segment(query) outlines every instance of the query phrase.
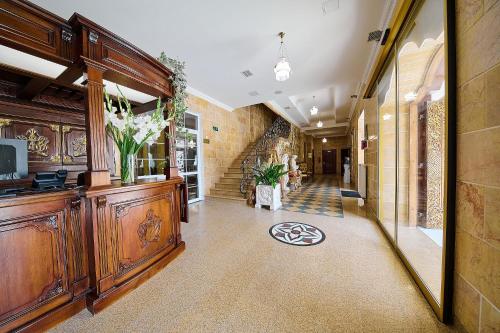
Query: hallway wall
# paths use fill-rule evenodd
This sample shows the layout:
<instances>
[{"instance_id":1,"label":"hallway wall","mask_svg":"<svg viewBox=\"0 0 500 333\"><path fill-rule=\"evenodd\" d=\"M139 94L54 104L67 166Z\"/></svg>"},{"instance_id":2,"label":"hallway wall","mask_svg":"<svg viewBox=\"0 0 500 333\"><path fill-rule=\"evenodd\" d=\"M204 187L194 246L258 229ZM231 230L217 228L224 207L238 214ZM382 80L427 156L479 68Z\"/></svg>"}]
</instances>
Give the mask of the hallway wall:
<instances>
[{"instance_id":1,"label":"hallway wall","mask_svg":"<svg viewBox=\"0 0 500 333\"><path fill-rule=\"evenodd\" d=\"M188 104L189 110L199 114L201 118L202 130L203 139L208 139L210 143L202 143L204 172L204 191L207 195L210 190L227 169L227 168L249 144L259 139L272 124L276 116L272 111L263 104L259 104L236 109L231 112L194 95L189 95ZM214 130L214 126L218 128L218 131Z\"/></svg>"},{"instance_id":2,"label":"hallway wall","mask_svg":"<svg viewBox=\"0 0 500 333\"><path fill-rule=\"evenodd\" d=\"M500 325L500 225L500 96L500 20L500 1L490 0L456 0L457 38L457 124L456 235L454 294L453 306L455 321L469 332L498 332ZM365 161L368 166L368 210L375 212L377 197L377 146L376 103L374 98L358 102L351 123L351 132L358 133L357 122L360 113L364 108L369 138L368 147L365 151ZM354 163L357 163L357 157L354 153Z\"/></svg>"},{"instance_id":3,"label":"hallway wall","mask_svg":"<svg viewBox=\"0 0 500 333\"><path fill-rule=\"evenodd\" d=\"M484 0L457 0L457 73L458 77L457 104L457 180L455 273L454 312L457 319L469 332L497 332L500 328L500 154L500 23L500 2Z\"/></svg>"}]
</instances>

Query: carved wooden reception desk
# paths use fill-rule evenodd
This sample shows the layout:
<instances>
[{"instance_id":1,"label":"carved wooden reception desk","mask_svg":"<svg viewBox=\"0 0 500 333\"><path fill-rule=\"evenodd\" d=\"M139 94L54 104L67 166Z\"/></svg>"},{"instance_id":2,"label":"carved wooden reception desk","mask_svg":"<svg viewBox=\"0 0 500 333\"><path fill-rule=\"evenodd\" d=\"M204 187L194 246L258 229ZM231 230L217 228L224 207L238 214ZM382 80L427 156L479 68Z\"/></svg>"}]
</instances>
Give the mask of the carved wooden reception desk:
<instances>
[{"instance_id":1,"label":"carved wooden reception desk","mask_svg":"<svg viewBox=\"0 0 500 333\"><path fill-rule=\"evenodd\" d=\"M119 295L131 289L169 262L183 250L185 245L181 238L180 228L181 208L186 206L181 201L185 192L182 182L182 178L178 177L167 181L146 183L130 186L105 186L87 191L84 194L88 217L87 232L91 235L89 245L90 275L92 289L87 301L87 306L92 313L97 312L114 300Z\"/></svg>"},{"instance_id":2,"label":"carved wooden reception desk","mask_svg":"<svg viewBox=\"0 0 500 333\"><path fill-rule=\"evenodd\" d=\"M24 0L1 0L0 6L0 139L26 140L29 178L0 180L0 190L6 187L24 187L13 197L0 197L0 332L44 330L87 307L93 313L98 312L122 295L139 285L178 255L186 247L181 237L180 221L187 222L187 190L176 168L174 120L164 131L164 141L168 143L162 163L166 180L142 182L127 186L121 185L119 178L119 158L116 147L108 137L105 128L103 91L118 84L142 100L129 99L134 115L155 109L158 97L168 106L175 93L171 83L173 73L157 60L118 36L76 13L68 21ZM67 171L69 188L51 190L46 192L31 190L31 181L35 173L61 170ZM84 183L75 188L77 178ZM112 96L115 107L118 98Z\"/></svg>"}]
</instances>

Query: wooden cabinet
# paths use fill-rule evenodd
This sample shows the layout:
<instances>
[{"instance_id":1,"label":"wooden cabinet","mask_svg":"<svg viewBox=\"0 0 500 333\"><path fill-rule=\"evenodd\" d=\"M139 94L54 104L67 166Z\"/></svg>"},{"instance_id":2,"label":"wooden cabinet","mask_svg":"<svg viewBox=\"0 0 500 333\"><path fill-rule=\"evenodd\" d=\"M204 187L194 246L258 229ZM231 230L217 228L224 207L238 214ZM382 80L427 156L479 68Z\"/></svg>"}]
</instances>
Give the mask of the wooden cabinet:
<instances>
[{"instance_id":1,"label":"wooden cabinet","mask_svg":"<svg viewBox=\"0 0 500 333\"><path fill-rule=\"evenodd\" d=\"M87 221L88 233L93 235L93 241L89 253L89 258L93 262L91 272L91 286L92 292L89 296L87 303L89 310L94 313L99 311L112 302L122 293L134 287L148 276L165 265L184 249L184 243L181 238L180 229L180 195L182 178L175 178L171 180L130 186L116 185L88 191L84 194L91 218Z\"/></svg>"},{"instance_id":2,"label":"wooden cabinet","mask_svg":"<svg viewBox=\"0 0 500 333\"><path fill-rule=\"evenodd\" d=\"M77 193L70 191L61 193L29 196L12 199L1 199L0 204L0 266L2 270L0 277L0 285L2 289L2 297L0 297L0 331L7 331L37 319L50 312L56 311L78 298L83 296L88 289L88 268L85 256L86 249L81 206L81 202L77 197Z\"/></svg>"}]
</instances>

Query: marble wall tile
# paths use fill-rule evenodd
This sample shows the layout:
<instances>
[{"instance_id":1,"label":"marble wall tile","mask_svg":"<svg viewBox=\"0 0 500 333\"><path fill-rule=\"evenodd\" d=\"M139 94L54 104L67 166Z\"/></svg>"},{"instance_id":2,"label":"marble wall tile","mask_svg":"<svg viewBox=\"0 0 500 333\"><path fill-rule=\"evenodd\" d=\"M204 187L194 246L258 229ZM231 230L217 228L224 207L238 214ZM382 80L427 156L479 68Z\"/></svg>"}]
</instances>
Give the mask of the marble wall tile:
<instances>
[{"instance_id":1,"label":"marble wall tile","mask_svg":"<svg viewBox=\"0 0 500 333\"><path fill-rule=\"evenodd\" d=\"M456 0L457 18L457 28L460 34L466 31L483 15L483 0Z\"/></svg>"},{"instance_id":2,"label":"marble wall tile","mask_svg":"<svg viewBox=\"0 0 500 333\"><path fill-rule=\"evenodd\" d=\"M458 81L459 87L469 80L491 68L500 62L500 20L497 19L500 17L500 6L498 2L488 11L483 15L481 19L477 22L465 32L457 34L457 63Z\"/></svg>"},{"instance_id":3,"label":"marble wall tile","mask_svg":"<svg viewBox=\"0 0 500 333\"><path fill-rule=\"evenodd\" d=\"M481 301L481 306L480 329L480 333L500 333L500 310L493 305L486 299L483 297Z\"/></svg>"},{"instance_id":4,"label":"marble wall tile","mask_svg":"<svg viewBox=\"0 0 500 333\"><path fill-rule=\"evenodd\" d=\"M454 300L453 305L455 316L458 317L460 322L468 332L477 332L479 328L479 319L480 295L460 276L455 274L454 285Z\"/></svg>"},{"instance_id":5,"label":"marble wall tile","mask_svg":"<svg viewBox=\"0 0 500 333\"><path fill-rule=\"evenodd\" d=\"M457 175L458 179L463 181L489 185L490 186L500 186L500 151L500 127L497 127L459 135L457 139L457 154L458 158L457 165Z\"/></svg>"},{"instance_id":6,"label":"marble wall tile","mask_svg":"<svg viewBox=\"0 0 500 333\"><path fill-rule=\"evenodd\" d=\"M497 250L500 250L500 188L486 187L484 191L485 202L484 221L484 240L497 248ZM496 264L500 265L499 263Z\"/></svg>"},{"instance_id":7,"label":"marble wall tile","mask_svg":"<svg viewBox=\"0 0 500 333\"><path fill-rule=\"evenodd\" d=\"M456 273L460 274L465 279L479 291L483 295L489 299L495 306L500 305L500 284L498 283L500 275L500 252L489 244L479 239L472 236L458 227L456 231L455 267Z\"/></svg>"},{"instance_id":8,"label":"marble wall tile","mask_svg":"<svg viewBox=\"0 0 500 333\"><path fill-rule=\"evenodd\" d=\"M489 127L496 126L500 125L500 64L499 64L485 74L486 106L486 114L485 118L486 126Z\"/></svg>"},{"instance_id":9,"label":"marble wall tile","mask_svg":"<svg viewBox=\"0 0 500 333\"><path fill-rule=\"evenodd\" d=\"M484 211L485 202L484 201L484 194L483 187L471 184L460 182L457 182L456 203L456 225L460 228L474 236L482 239L483 233Z\"/></svg>"},{"instance_id":10,"label":"marble wall tile","mask_svg":"<svg viewBox=\"0 0 500 333\"><path fill-rule=\"evenodd\" d=\"M482 129L485 127L485 113L486 107L485 77L484 75L480 75L460 88L457 103L457 129L458 133L470 132L470 131Z\"/></svg>"}]
</instances>

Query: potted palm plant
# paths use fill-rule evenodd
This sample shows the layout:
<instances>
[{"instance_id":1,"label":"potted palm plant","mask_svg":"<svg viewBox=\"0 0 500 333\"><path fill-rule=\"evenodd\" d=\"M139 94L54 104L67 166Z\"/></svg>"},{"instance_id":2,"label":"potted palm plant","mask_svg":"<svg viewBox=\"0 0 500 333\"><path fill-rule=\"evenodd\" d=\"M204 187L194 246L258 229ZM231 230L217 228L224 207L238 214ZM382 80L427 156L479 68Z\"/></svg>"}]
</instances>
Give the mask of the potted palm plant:
<instances>
[{"instance_id":1,"label":"potted palm plant","mask_svg":"<svg viewBox=\"0 0 500 333\"><path fill-rule=\"evenodd\" d=\"M278 210L281 206L281 191L280 178L288 172L284 170L284 164L272 164L268 165L264 164L261 168L255 168L256 192L256 208L260 208L263 206L269 206L271 211Z\"/></svg>"}]
</instances>

